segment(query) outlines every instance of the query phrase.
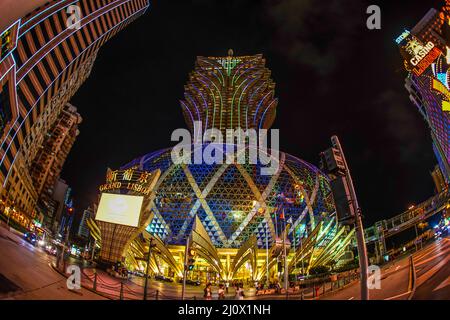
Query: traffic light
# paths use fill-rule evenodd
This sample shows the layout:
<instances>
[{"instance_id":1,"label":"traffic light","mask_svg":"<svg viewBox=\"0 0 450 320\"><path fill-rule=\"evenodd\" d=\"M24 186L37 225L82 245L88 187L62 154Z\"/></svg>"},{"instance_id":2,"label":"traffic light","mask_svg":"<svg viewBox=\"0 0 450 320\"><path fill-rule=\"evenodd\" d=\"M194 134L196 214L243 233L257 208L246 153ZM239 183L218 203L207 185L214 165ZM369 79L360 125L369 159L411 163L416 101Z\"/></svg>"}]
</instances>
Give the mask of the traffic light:
<instances>
[{"instance_id":1,"label":"traffic light","mask_svg":"<svg viewBox=\"0 0 450 320\"><path fill-rule=\"evenodd\" d=\"M338 149L332 147L321 153L320 152L321 165L321 169L325 171L330 177L330 186L333 196L336 208L336 212L339 222L345 225L352 225L354 222L354 213L351 207L352 198L351 197L350 190L346 175L346 168L345 163Z\"/></svg>"},{"instance_id":2,"label":"traffic light","mask_svg":"<svg viewBox=\"0 0 450 320\"><path fill-rule=\"evenodd\" d=\"M332 147L328 149L320 154L321 158L321 166L324 170L329 172L330 173L337 173L344 174L345 172L345 164L340 154L338 149Z\"/></svg>"},{"instance_id":3,"label":"traffic light","mask_svg":"<svg viewBox=\"0 0 450 320\"><path fill-rule=\"evenodd\" d=\"M354 222L354 215L352 210L350 206L352 199L351 201L350 191L346 182L346 178L342 176L337 176L335 179L331 180L330 185L334 200L335 204L338 221L344 225L352 225Z\"/></svg>"},{"instance_id":4,"label":"traffic light","mask_svg":"<svg viewBox=\"0 0 450 320\"><path fill-rule=\"evenodd\" d=\"M192 271L194 269L195 259L196 252L195 251L193 248L190 248L188 251L187 268L188 271Z\"/></svg>"}]
</instances>

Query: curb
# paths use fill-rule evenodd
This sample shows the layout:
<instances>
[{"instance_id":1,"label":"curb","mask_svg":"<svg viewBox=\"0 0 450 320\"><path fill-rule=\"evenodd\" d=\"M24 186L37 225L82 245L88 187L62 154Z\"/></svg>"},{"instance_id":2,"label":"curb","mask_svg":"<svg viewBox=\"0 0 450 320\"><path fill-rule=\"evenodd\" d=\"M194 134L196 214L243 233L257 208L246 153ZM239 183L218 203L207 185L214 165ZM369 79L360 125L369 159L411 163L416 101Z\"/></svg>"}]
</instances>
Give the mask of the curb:
<instances>
[{"instance_id":1,"label":"curb","mask_svg":"<svg viewBox=\"0 0 450 320\"><path fill-rule=\"evenodd\" d=\"M93 293L105 298L109 300L115 300L105 295L100 292L95 291L91 288L84 286L86 285L81 284L81 287ZM51 265L52 269L58 273L62 276L67 279L68 278L66 274L57 269L55 265L53 263L49 264ZM71 291L73 291L72 289Z\"/></svg>"},{"instance_id":2,"label":"curb","mask_svg":"<svg viewBox=\"0 0 450 320\"><path fill-rule=\"evenodd\" d=\"M415 293L416 289L416 272L414 263L412 254L410 257L410 277L409 281L408 290L411 292L408 297L407 300L411 300L413 297Z\"/></svg>"}]
</instances>

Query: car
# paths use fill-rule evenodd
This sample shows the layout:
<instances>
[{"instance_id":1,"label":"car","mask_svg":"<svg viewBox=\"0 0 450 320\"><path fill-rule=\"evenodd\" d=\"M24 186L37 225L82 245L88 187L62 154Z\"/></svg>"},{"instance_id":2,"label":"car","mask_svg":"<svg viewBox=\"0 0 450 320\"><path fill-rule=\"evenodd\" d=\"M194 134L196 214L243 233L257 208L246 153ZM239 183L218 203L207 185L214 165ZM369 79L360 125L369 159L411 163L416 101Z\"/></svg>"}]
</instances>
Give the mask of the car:
<instances>
[{"instance_id":1,"label":"car","mask_svg":"<svg viewBox=\"0 0 450 320\"><path fill-rule=\"evenodd\" d=\"M31 232L28 232L24 234L24 239L28 242L36 246L37 242L37 238L36 234Z\"/></svg>"},{"instance_id":2,"label":"car","mask_svg":"<svg viewBox=\"0 0 450 320\"><path fill-rule=\"evenodd\" d=\"M45 248L45 251L49 254L55 256L56 256L57 252L56 247L51 245L47 245Z\"/></svg>"},{"instance_id":3,"label":"car","mask_svg":"<svg viewBox=\"0 0 450 320\"><path fill-rule=\"evenodd\" d=\"M155 277L155 280L164 281L164 276L159 275L155 275L154 279Z\"/></svg>"},{"instance_id":4,"label":"car","mask_svg":"<svg viewBox=\"0 0 450 320\"><path fill-rule=\"evenodd\" d=\"M140 271L135 271L134 274L135 276L144 277L145 277L145 273Z\"/></svg>"},{"instance_id":5,"label":"car","mask_svg":"<svg viewBox=\"0 0 450 320\"><path fill-rule=\"evenodd\" d=\"M186 282L186 284L191 285L200 286L201 282L198 280L193 280L187 279ZM180 278L178 282L182 284L183 282L183 278Z\"/></svg>"},{"instance_id":6,"label":"car","mask_svg":"<svg viewBox=\"0 0 450 320\"><path fill-rule=\"evenodd\" d=\"M155 281L156 280L167 282L173 282L173 279L162 275L156 275L155 277Z\"/></svg>"},{"instance_id":7,"label":"car","mask_svg":"<svg viewBox=\"0 0 450 320\"><path fill-rule=\"evenodd\" d=\"M186 283L191 285L200 286L201 282L198 280L188 280L190 279L186 280Z\"/></svg>"}]
</instances>

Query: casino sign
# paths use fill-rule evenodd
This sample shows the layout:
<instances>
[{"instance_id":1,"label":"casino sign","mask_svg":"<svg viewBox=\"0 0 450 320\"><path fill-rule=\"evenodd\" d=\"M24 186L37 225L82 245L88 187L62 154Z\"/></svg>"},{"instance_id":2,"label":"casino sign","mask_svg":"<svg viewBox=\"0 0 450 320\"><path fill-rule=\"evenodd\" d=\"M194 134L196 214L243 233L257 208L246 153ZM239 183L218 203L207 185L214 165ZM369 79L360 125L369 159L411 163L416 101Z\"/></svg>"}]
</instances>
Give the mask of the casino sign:
<instances>
[{"instance_id":1,"label":"casino sign","mask_svg":"<svg viewBox=\"0 0 450 320\"><path fill-rule=\"evenodd\" d=\"M420 76L439 56L442 52L434 43L430 41L424 44L414 36L411 34L404 39L405 40L400 42L401 53L405 59L405 68L409 71L413 72L415 75Z\"/></svg>"},{"instance_id":2,"label":"casino sign","mask_svg":"<svg viewBox=\"0 0 450 320\"><path fill-rule=\"evenodd\" d=\"M108 169L106 180L106 183L101 185L99 189L100 192L104 192L114 190L127 190L136 192L136 193L148 196L151 193L152 189L149 183L151 175L151 172L137 170L136 168L130 168L125 170L112 170Z\"/></svg>"}]
</instances>

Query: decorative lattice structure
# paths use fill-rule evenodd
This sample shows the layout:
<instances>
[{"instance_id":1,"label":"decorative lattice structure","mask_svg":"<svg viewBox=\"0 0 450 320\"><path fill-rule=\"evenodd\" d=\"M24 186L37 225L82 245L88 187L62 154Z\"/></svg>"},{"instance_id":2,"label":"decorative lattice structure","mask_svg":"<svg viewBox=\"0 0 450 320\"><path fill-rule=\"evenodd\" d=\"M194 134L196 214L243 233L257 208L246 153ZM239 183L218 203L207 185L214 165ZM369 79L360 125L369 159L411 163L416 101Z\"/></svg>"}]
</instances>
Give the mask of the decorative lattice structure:
<instances>
[{"instance_id":1,"label":"decorative lattice structure","mask_svg":"<svg viewBox=\"0 0 450 320\"><path fill-rule=\"evenodd\" d=\"M297 238L304 234L319 221L326 219L335 211L327 177L313 166L295 157L284 153L280 153L280 165L277 174L270 176L260 174L260 164L231 164L209 165L205 164L177 165L171 161L171 148L146 155L133 161L125 167L139 165L143 170L150 171L161 169L162 175L155 188L156 195L152 208L156 216L146 230L171 244L184 244L192 226L195 215L199 216L216 247L230 247L237 248L254 233L257 237L259 247L265 246L267 237L270 245L284 229L284 220L280 219L278 208L284 208L285 220L291 218L297 231ZM289 236L293 241L293 232Z\"/></svg>"},{"instance_id":2,"label":"decorative lattice structure","mask_svg":"<svg viewBox=\"0 0 450 320\"><path fill-rule=\"evenodd\" d=\"M160 170L162 174L153 189L151 201L147 207L152 213L152 217L143 234L144 238L154 237L162 248L169 248L161 257L176 273L183 269L182 249L190 238L199 255L224 279L234 279L245 262L250 261L253 279L262 279L269 271L273 271L287 229L287 244L290 248L290 271L298 270L300 264L310 267L332 261L338 261L347 248L352 236L338 225L332 196L327 176L314 166L294 156L281 152L277 155L270 150L259 149L247 144L244 149L232 144L214 148L220 153L230 149L247 154L244 163L235 161L209 164L202 162L198 164L174 163L172 159L172 147L144 155L123 166L121 170L132 168L148 172ZM202 122L202 134L207 129L219 129L224 136L228 134L227 129L268 129L274 121L277 103L274 93L274 85L262 55L234 57L231 49L227 57L198 57L194 71L190 74L181 105L189 130L195 135L194 122ZM278 164L273 174L263 175L262 167L267 167L267 163L249 161L248 155L256 150ZM130 264L137 264L133 256L142 257L146 243L137 239L131 246L129 257ZM183 157L194 159L197 151L203 152L208 145L196 141ZM259 254L270 254L268 261L259 259Z\"/></svg>"},{"instance_id":3,"label":"decorative lattice structure","mask_svg":"<svg viewBox=\"0 0 450 320\"><path fill-rule=\"evenodd\" d=\"M274 98L274 92L275 84L270 77L271 71L265 67L265 59L260 55L234 57L231 49L227 57L198 57L194 69L190 74L188 83L185 87L184 100L180 101L184 117L189 128L193 131L193 123L201 120L203 129L216 128L222 131L229 129L269 128L274 121L278 99Z\"/></svg>"},{"instance_id":4,"label":"decorative lattice structure","mask_svg":"<svg viewBox=\"0 0 450 320\"><path fill-rule=\"evenodd\" d=\"M146 230L169 244L185 244L196 215L200 218L214 245L219 248L238 248L254 234L259 247L272 246L282 233L287 220L292 219L293 227L289 233L290 240L298 242L300 237L306 237L318 222L333 219L334 206L327 177L315 167L295 157L281 152L279 159L272 159L279 162L278 171L273 175L261 175L262 163L250 164L227 163L221 164L173 164L170 148L145 155L124 166L122 170L136 165L140 170L151 171L160 169L162 174L155 188L155 199L151 206L155 216ZM198 57L194 69L190 76L181 105L188 126L193 133L193 123L200 120L203 129L215 128L226 134L225 129L253 129L270 128L276 113L277 100L274 96L274 85L262 55L235 57L230 49L227 57ZM191 151L195 154L195 148L205 148L205 145L193 145ZM279 215L284 210L284 221Z\"/></svg>"}]
</instances>

